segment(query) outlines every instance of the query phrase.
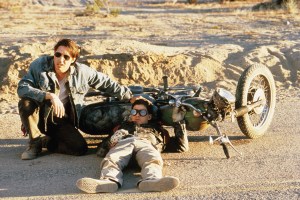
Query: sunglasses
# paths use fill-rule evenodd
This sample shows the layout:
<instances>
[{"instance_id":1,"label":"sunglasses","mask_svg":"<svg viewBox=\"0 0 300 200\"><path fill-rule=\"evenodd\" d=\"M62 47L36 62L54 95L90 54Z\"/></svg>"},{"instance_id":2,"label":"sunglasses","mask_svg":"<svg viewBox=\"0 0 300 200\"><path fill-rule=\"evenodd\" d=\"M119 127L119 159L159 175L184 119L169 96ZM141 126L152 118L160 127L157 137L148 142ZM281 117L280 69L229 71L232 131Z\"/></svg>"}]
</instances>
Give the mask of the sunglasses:
<instances>
[{"instance_id":1,"label":"sunglasses","mask_svg":"<svg viewBox=\"0 0 300 200\"><path fill-rule=\"evenodd\" d=\"M138 114L143 117L147 115L148 113L146 109L139 110L135 109L132 109L130 113L130 114L134 116Z\"/></svg>"},{"instance_id":2,"label":"sunglasses","mask_svg":"<svg viewBox=\"0 0 300 200\"><path fill-rule=\"evenodd\" d=\"M62 55L66 61L70 60L71 57L67 55L63 55L63 54L59 52L55 52L54 56L58 58L60 58Z\"/></svg>"}]
</instances>

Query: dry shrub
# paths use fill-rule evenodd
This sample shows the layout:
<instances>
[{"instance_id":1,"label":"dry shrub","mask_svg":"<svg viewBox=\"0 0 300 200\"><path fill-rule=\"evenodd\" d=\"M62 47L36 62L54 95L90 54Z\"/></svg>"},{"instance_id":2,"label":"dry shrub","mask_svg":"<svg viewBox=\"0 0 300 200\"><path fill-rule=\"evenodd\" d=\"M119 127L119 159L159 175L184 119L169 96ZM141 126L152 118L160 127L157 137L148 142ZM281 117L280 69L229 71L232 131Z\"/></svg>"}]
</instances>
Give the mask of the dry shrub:
<instances>
[{"instance_id":1,"label":"dry shrub","mask_svg":"<svg viewBox=\"0 0 300 200\"><path fill-rule=\"evenodd\" d=\"M285 5L284 5L289 13L294 14L298 13L298 5L297 0L290 0L286 2Z\"/></svg>"},{"instance_id":2,"label":"dry shrub","mask_svg":"<svg viewBox=\"0 0 300 200\"><path fill-rule=\"evenodd\" d=\"M288 11L286 12L293 14L298 13L298 1L296 0L286 0L284 1L279 1L263 2L256 5L253 8L254 11L271 10L275 10L284 9Z\"/></svg>"},{"instance_id":3,"label":"dry shrub","mask_svg":"<svg viewBox=\"0 0 300 200\"><path fill-rule=\"evenodd\" d=\"M110 15L115 17L119 15L120 13L120 9L111 9L110 6L110 0L94 0L92 4L87 3L86 10L85 12L89 15L97 14L97 13L101 12L101 9L104 9L106 13L106 16Z\"/></svg>"}]
</instances>

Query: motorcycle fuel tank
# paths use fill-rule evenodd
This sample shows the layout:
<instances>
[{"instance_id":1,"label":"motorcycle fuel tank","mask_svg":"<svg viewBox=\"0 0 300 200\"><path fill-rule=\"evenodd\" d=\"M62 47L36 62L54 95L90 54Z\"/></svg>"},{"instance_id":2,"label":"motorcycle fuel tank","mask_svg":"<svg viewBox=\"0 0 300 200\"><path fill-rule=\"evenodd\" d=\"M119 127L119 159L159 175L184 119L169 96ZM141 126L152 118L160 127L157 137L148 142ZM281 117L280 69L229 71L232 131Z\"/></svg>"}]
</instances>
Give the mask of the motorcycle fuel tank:
<instances>
[{"instance_id":1,"label":"motorcycle fuel tank","mask_svg":"<svg viewBox=\"0 0 300 200\"><path fill-rule=\"evenodd\" d=\"M208 126L209 128L209 123L205 120L204 120L202 116L195 116L192 109L188 108L186 108L187 111L184 117L184 118L186 125L187 130L192 131L198 131L205 130ZM172 118L173 106L168 105L160 108L160 113L159 113L162 123L168 126L172 126L173 122ZM183 101L192 105L198 109L202 111L205 111L205 106L204 106L207 101L197 97L192 97L194 98L189 98Z\"/></svg>"}]
</instances>

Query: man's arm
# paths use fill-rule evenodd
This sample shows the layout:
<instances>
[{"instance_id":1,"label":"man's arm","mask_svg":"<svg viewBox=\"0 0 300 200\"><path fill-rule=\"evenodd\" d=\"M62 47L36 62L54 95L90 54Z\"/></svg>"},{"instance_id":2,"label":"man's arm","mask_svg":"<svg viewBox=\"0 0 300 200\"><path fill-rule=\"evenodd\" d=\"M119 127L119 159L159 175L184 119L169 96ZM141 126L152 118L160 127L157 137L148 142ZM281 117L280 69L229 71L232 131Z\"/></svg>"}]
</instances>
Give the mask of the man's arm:
<instances>
[{"instance_id":1,"label":"man's arm","mask_svg":"<svg viewBox=\"0 0 300 200\"><path fill-rule=\"evenodd\" d=\"M188 151L189 147L187 134L185 120L184 122L184 117L186 113L186 110L183 108L185 107L174 107L172 113L173 125L174 129L175 137L171 139L171 142L173 146L171 149L175 149L175 151L179 152L183 152Z\"/></svg>"},{"instance_id":2,"label":"man's arm","mask_svg":"<svg viewBox=\"0 0 300 200\"><path fill-rule=\"evenodd\" d=\"M42 57L37 59L30 64L29 70L26 75L24 75L20 81L19 80L17 91L18 95L20 98L24 98L24 97L32 99L38 102L43 102L45 98L47 88L42 88L40 87L46 86L47 81L45 80L48 80L46 72L44 72L40 69L42 69L41 65L47 64L47 57Z\"/></svg>"},{"instance_id":3,"label":"man's arm","mask_svg":"<svg viewBox=\"0 0 300 200\"><path fill-rule=\"evenodd\" d=\"M42 69L44 65L49 65L49 62L52 62L52 60L49 60L48 57L41 57L31 63L28 73L19 81L18 86L17 92L20 98L28 98L34 100L38 102L42 102L45 100L50 100L52 104L54 112L55 113L57 117L63 117L65 114L65 109L62 102L61 102L59 98L56 94L49 92L49 90L50 90L48 81L47 72L43 71Z\"/></svg>"},{"instance_id":4,"label":"man's arm","mask_svg":"<svg viewBox=\"0 0 300 200\"><path fill-rule=\"evenodd\" d=\"M187 136L186 125L184 120L178 122L174 122L174 126L173 124L175 136L174 138L176 147L175 146L176 151L181 152L185 152L189 150L188 138Z\"/></svg>"},{"instance_id":5,"label":"man's arm","mask_svg":"<svg viewBox=\"0 0 300 200\"><path fill-rule=\"evenodd\" d=\"M129 100L132 98L132 94L129 88L125 86L123 86L116 82L106 75L91 68L88 68L90 76L89 80L89 85L95 89L104 92L108 94L116 97L120 100Z\"/></svg>"}]
</instances>

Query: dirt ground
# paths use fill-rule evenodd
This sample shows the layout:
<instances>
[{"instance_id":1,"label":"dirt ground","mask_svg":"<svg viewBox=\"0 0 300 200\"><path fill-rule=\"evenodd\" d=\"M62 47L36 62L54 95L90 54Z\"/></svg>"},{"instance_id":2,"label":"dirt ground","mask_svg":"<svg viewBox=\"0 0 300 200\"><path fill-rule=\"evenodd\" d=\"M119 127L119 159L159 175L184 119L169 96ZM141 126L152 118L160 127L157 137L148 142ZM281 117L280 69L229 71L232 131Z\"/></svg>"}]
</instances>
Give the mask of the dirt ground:
<instances>
[{"instance_id":1,"label":"dirt ground","mask_svg":"<svg viewBox=\"0 0 300 200\"><path fill-rule=\"evenodd\" d=\"M160 2L146 4L141 1L127 1L113 5L122 11L117 17L105 17L101 15L87 16L83 15L85 7L77 1L60 1L59 6L49 3L34 5L29 3L42 1L30 1L9 7L0 7L0 168L0 197L10 199L177 199L299 199L300 194L299 157L300 128L298 124L300 101L299 91L300 67L300 18L298 14L291 14L283 10L273 11L251 11L252 6L261 1L245 1L220 4L213 1L202 1L197 5L188 5L184 3ZM213 128L204 133L189 133L191 151L181 154L162 154L165 161L165 174L179 177L181 181L179 188L166 193L141 193L134 187L139 175L136 171L129 170L124 174L127 181L122 189L115 194L86 195L77 190L75 183L77 179L86 176L95 178L99 176L99 164L102 159L96 157L94 143L102 139L94 136L84 135L91 144L89 154L82 157L76 157L44 153L42 157L31 161L20 161L20 155L26 146L27 138L21 137L17 103L16 86L21 77L25 74L31 61L44 54L53 54L53 45L61 38L73 38L83 47L79 61L103 72L124 85L137 84L145 86L162 85L162 75L168 75L170 85L192 84L197 85L201 84L204 88L204 94L209 94L217 87L225 88L234 93L239 76L246 67L254 63L260 63L268 66L274 77L277 89L277 105L274 120L269 130L264 137L252 141L243 136L235 123L223 123L221 128L232 138L234 144L245 156L239 157L231 150L233 158L226 160L220 146L208 144L207 136L214 133ZM4 2L14 2L0 0L0 6Z\"/></svg>"}]
</instances>

